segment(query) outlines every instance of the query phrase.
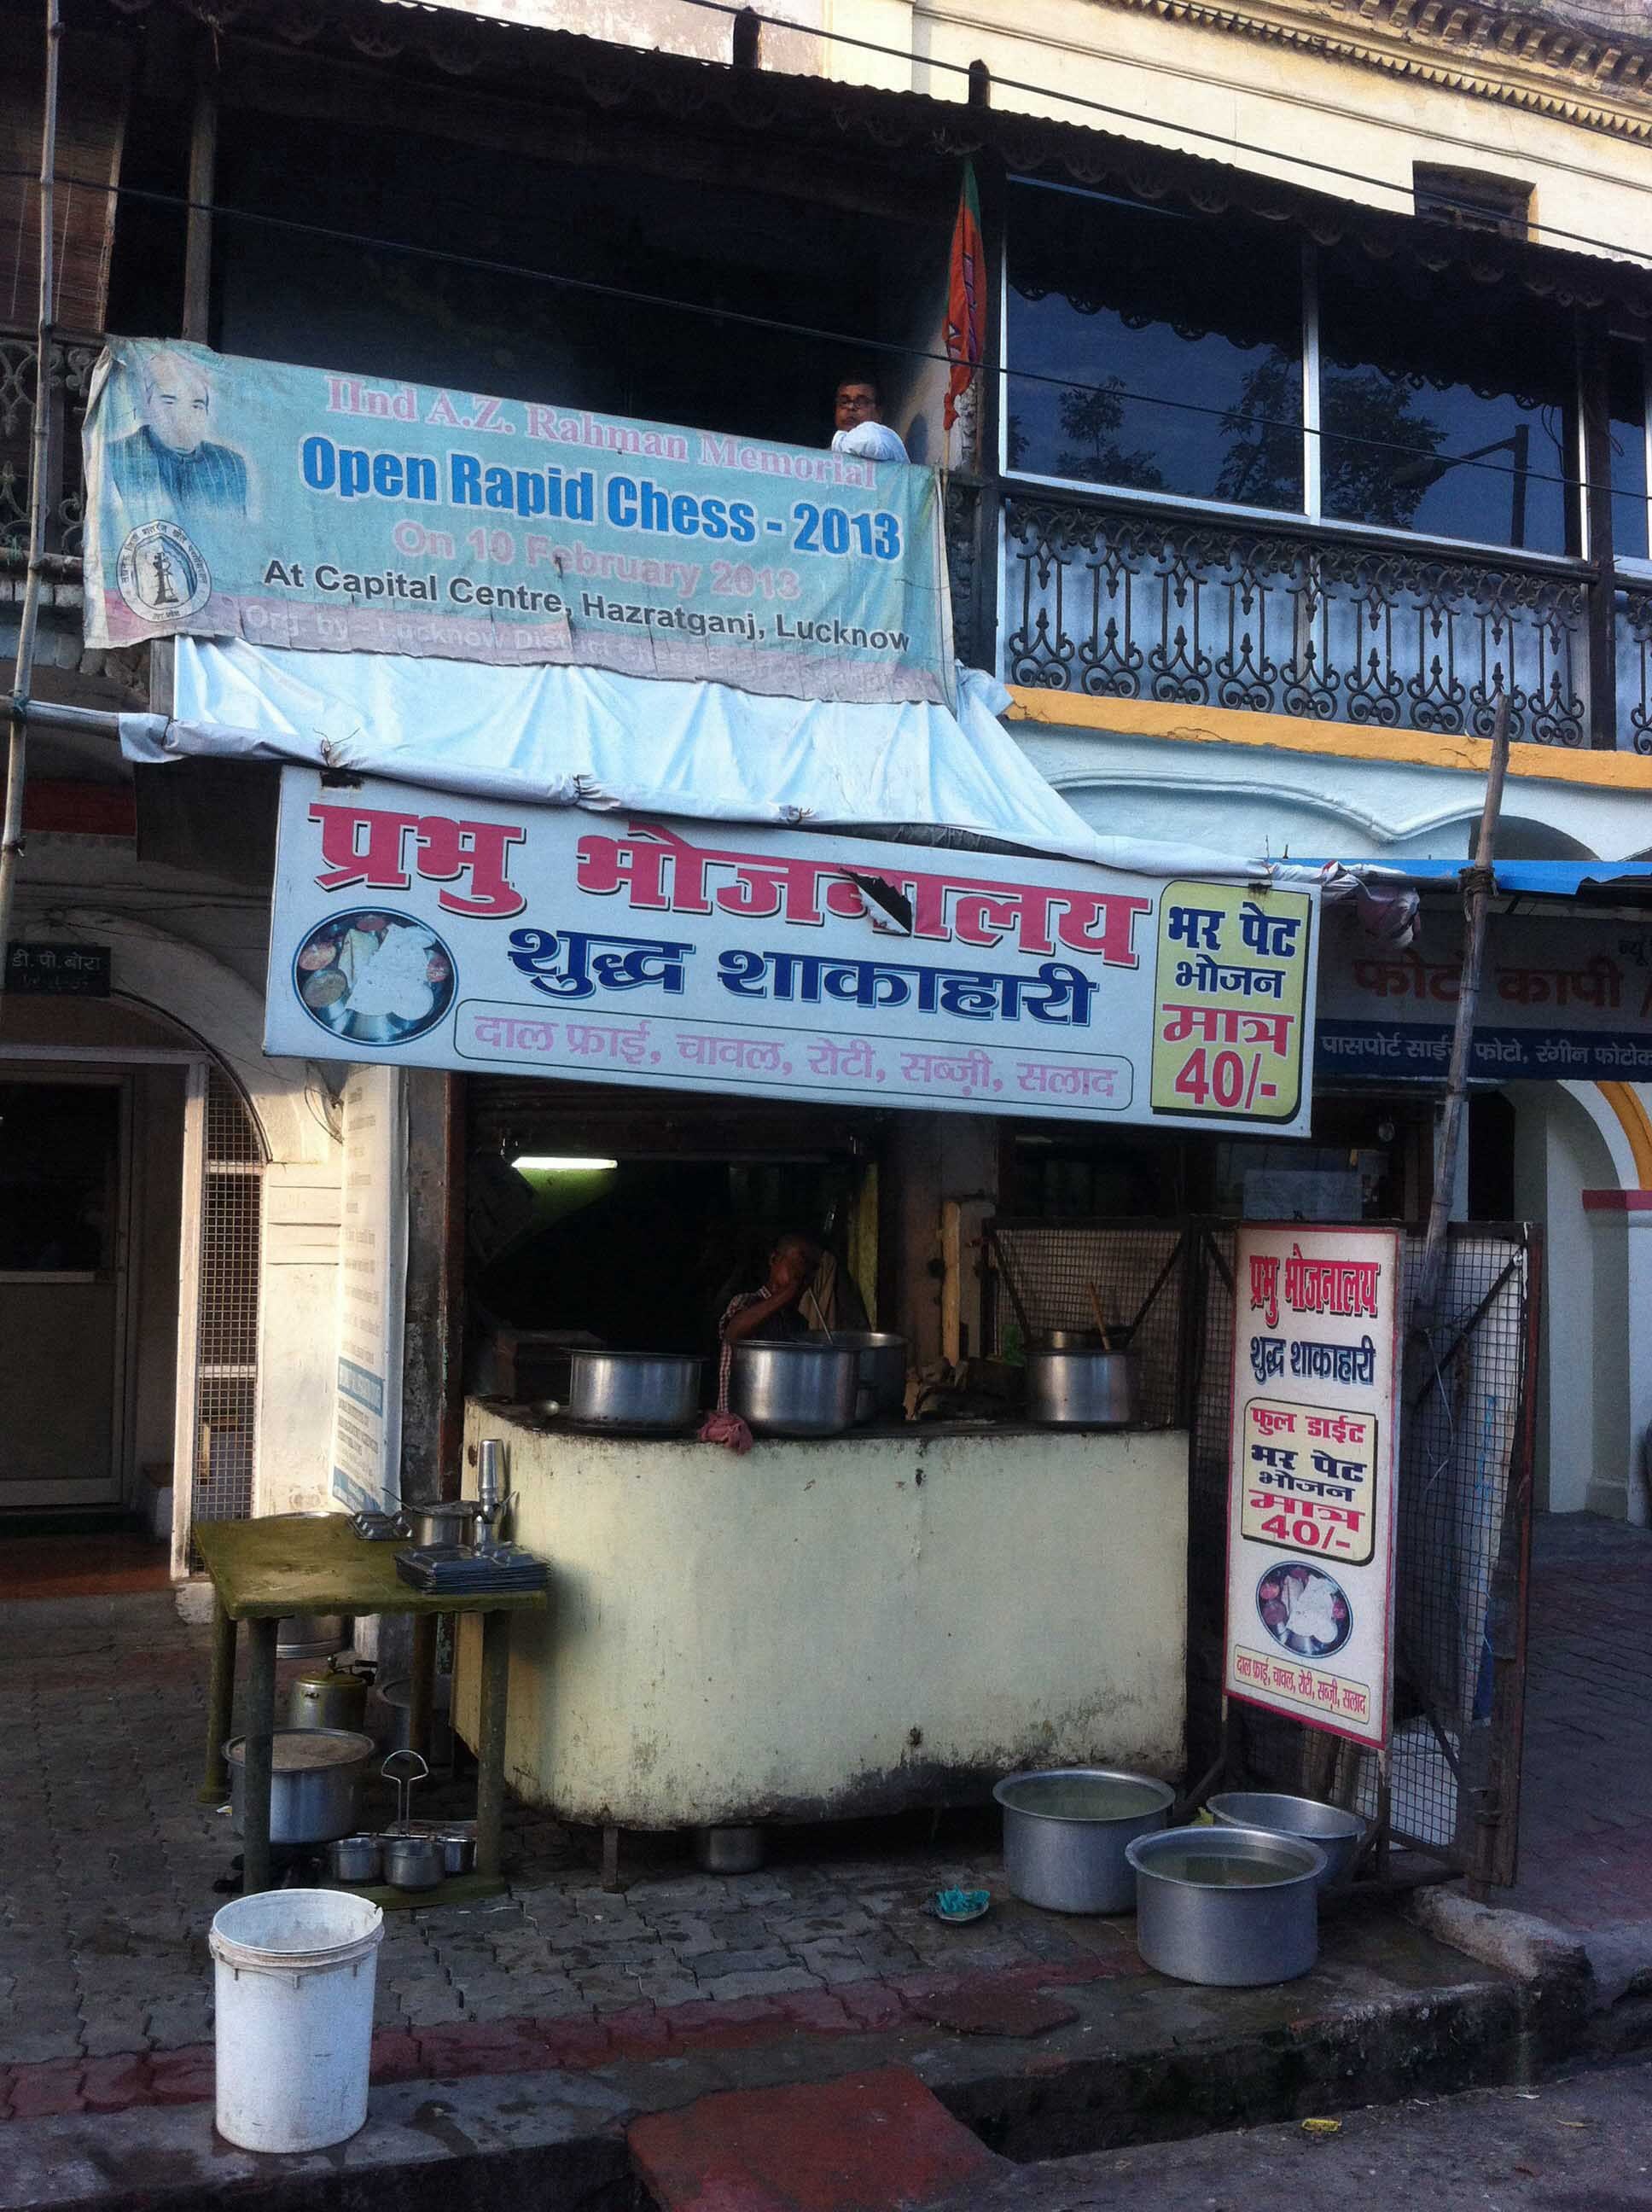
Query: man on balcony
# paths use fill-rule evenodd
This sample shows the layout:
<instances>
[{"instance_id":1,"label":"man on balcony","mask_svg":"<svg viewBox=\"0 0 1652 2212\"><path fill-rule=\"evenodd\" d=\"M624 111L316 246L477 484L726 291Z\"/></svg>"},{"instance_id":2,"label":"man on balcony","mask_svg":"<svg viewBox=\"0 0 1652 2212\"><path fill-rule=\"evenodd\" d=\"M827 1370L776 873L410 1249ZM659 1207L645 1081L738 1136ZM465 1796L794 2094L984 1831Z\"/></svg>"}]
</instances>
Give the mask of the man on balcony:
<instances>
[{"instance_id":1,"label":"man on balcony","mask_svg":"<svg viewBox=\"0 0 1652 2212\"><path fill-rule=\"evenodd\" d=\"M878 383L869 377L853 376L841 381L836 389L835 405L835 430L831 442L832 450L876 462L908 464L908 456L901 437L883 422L881 398Z\"/></svg>"}]
</instances>

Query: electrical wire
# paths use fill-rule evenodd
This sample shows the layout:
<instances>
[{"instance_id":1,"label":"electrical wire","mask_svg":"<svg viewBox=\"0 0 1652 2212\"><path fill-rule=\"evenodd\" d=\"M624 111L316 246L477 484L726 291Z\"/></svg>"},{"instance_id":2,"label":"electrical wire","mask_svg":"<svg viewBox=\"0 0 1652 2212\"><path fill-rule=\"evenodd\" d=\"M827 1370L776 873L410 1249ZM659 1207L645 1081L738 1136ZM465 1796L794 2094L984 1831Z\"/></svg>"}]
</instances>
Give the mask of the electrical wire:
<instances>
[{"instance_id":1,"label":"electrical wire","mask_svg":"<svg viewBox=\"0 0 1652 2212\"><path fill-rule=\"evenodd\" d=\"M657 294L611 283L343 228L145 187L64 173L54 179L70 188L293 233L322 241L406 256L500 277L543 283L615 301L798 337L863 353L872 352L953 366L952 357L943 350ZM1181 413L1236 422L1244 431L1270 430L1295 438L1311 437L1428 462L1574 490L1584 481L1576 474L1524 469L1484 458L1458 459L1428 447L1218 406L1131 390L1114 382L1094 384L1042 371L1006 368L1003 374L1013 383L1042 385L1065 392L1105 397ZM0 179L32 178L33 172L0 165Z\"/></svg>"}]
</instances>

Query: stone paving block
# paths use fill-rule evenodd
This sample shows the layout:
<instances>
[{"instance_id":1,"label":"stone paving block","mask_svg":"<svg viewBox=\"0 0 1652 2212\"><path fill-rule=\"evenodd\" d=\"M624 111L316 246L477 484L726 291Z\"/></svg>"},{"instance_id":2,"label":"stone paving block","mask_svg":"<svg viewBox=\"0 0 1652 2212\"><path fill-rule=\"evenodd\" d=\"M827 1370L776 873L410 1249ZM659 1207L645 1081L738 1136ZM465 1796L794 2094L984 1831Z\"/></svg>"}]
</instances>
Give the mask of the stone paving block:
<instances>
[{"instance_id":1,"label":"stone paving block","mask_svg":"<svg viewBox=\"0 0 1652 2212\"><path fill-rule=\"evenodd\" d=\"M714 1982L732 1975L760 1972L787 1967L797 1963L793 1954L783 1943L750 1949L731 1949L695 1955L694 1975L701 1983Z\"/></svg>"},{"instance_id":2,"label":"stone paving block","mask_svg":"<svg viewBox=\"0 0 1652 2212\"><path fill-rule=\"evenodd\" d=\"M212 2031L212 2006L203 1995L174 1996L152 2006L145 2028L149 2043L157 2051L196 2045Z\"/></svg>"},{"instance_id":3,"label":"stone paving block","mask_svg":"<svg viewBox=\"0 0 1652 2212\"><path fill-rule=\"evenodd\" d=\"M46 2031L21 2032L6 2035L0 2053L0 2061L17 2065L33 2065L39 2063L58 2061L78 2063L82 2054L77 2020L73 2027Z\"/></svg>"},{"instance_id":4,"label":"stone paving block","mask_svg":"<svg viewBox=\"0 0 1652 2212\"><path fill-rule=\"evenodd\" d=\"M82 2068L78 2060L27 2066L12 2073L9 2102L14 2120L46 2118L81 2110L80 2084Z\"/></svg>"},{"instance_id":5,"label":"stone paving block","mask_svg":"<svg viewBox=\"0 0 1652 2212\"><path fill-rule=\"evenodd\" d=\"M732 1972L710 1980L701 1979L701 1986L705 1994L715 2001L780 1996L795 1990L817 1990L821 1986L818 1978L799 1966L788 1966L766 1972Z\"/></svg>"},{"instance_id":6,"label":"stone paving block","mask_svg":"<svg viewBox=\"0 0 1652 2212\"><path fill-rule=\"evenodd\" d=\"M149 2063L147 2055L132 2054L93 2059L84 2067L81 2081L81 2098L85 2109L94 2112L117 2112L149 2100Z\"/></svg>"}]
</instances>

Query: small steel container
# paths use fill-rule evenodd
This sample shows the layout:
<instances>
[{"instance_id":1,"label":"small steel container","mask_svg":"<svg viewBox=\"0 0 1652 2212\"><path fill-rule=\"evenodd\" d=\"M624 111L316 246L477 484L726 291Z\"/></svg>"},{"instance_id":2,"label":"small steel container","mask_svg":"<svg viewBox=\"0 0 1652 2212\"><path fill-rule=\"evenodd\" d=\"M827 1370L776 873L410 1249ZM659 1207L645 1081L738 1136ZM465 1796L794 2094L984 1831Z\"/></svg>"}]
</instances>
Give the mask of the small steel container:
<instances>
[{"instance_id":1,"label":"small steel container","mask_svg":"<svg viewBox=\"0 0 1652 2212\"><path fill-rule=\"evenodd\" d=\"M331 1664L324 1668L309 1668L296 1677L289 1686L288 1716L290 1725L296 1729L339 1729L360 1732L365 1721L368 1683L365 1675L336 1669Z\"/></svg>"},{"instance_id":2,"label":"small steel container","mask_svg":"<svg viewBox=\"0 0 1652 2212\"><path fill-rule=\"evenodd\" d=\"M465 1545L473 1543L481 1508L477 1499L444 1501L428 1505L404 1507L404 1511L411 1526L414 1547L447 1544Z\"/></svg>"},{"instance_id":3,"label":"small steel container","mask_svg":"<svg viewBox=\"0 0 1652 2212\"><path fill-rule=\"evenodd\" d=\"M459 1824L437 1829L436 1835L442 1850L444 1870L447 1875L468 1874L474 1870L476 1856L476 1834L473 1824Z\"/></svg>"},{"instance_id":4,"label":"small steel container","mask_svg":"<svg viewBox=\"0 0 1652 2212\"><path fill-rule=\"evenodd\" d=\"M1350 1868L1367 1830L1367 1821L1358 1814L1316 1801L1281 1793L1236 1792L1212 1796L1207 1808L1215 1821L1223 1826L1254 1828L1314 1843L1327 1861L1319 1885L1322 1889L1339 1881Z\"/></svg>"},{"instance_id":5,"label":"small steel container","mask_svg":"<svg viewBox=\"0 0 1652 2212\"><path fill-rule=\"evenodd\" d=\"M383 1860L381 1838L374 1833L362 1832L337 1839L330 1845L328 1854L329 1872L335 1881L349 1884L377 1884L383 1877Z\"/></svg>"},{"instance_id":6,"label":"small steel container","mask_svg":"<svg viewBox=\"0 0 1652 2212\"><path fill-rule=\"evenodd\" d=\"M445 1876L443 1844L435 1834L425 1832L406 1833L392 1832L381 1837L384 1878L391 1886L408 1891L422 1891L436 1887Z\"/></svg>"},{"instance_id":7,"label":"small steel container","mask_svg":"<svg viewBox=\"0 0 1652 2212\"><path fill-rule=\"evenodd\" d=\"M1241 1987L1279 1984L1306 1975L1317 1961L1318 1893L1326 1856L1314 1843L1252 1828L1197 1826L1140 1837L1127 1850L1137 1880L1137 1942L1143 1961L1163 1974L1204 1986Z\"/></svg>"},{"instance_id":8,"label":"small steel container","mask_svg":"<svg viewBox=\"0 0 1652 2212\"><path fill-rule=\"evenodd\" d=\"M1136 1838L1163 1827L1175 1794L1172 1787L1152 1778L1110 1770L1074 1768L1025 1773L1004 1778L993 1794L1002 1808L1006 1879L1014 1896L1046 1910L1077 1914L1127 1913L1135 1903L1136 1878L1127 1857L1127 1847Z\"/></svg>"},{"instance_id":9,"label":"small steel container","mask_svg":"<svg viewBox=\"0 0 1652 2212\"><path fill-rule=\"evenodd\" d=\"M755 1872L762 1867L765 1855L765 1842L762 1829L757 1825L702 1826L695 1831L695 1854L697 1864L707 1872L722 1875L737 1875Z\"/></svg>"}]
</instances>

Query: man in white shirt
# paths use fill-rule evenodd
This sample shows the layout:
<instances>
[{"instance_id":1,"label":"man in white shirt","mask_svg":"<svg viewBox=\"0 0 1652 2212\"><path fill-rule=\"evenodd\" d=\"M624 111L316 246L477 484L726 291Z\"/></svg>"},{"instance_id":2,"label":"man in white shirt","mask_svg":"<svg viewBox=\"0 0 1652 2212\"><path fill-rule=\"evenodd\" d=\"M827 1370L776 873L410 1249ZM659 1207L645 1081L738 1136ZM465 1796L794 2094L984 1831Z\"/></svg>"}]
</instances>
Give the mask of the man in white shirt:
<instances>
[{"instance_id":1,"label":"man in white shirt","mask_svg":"<svg viewBox=\"0 0 1652 2212\"><path fill-rule=\"evenodd\" d=\"M831 449L858 458L880 462L908 463L908 456L900 436L883 422L879 387L872 378L856 376L844 379L836 388L835 404L835 429Z\"/></svg>"}]
</instances>

